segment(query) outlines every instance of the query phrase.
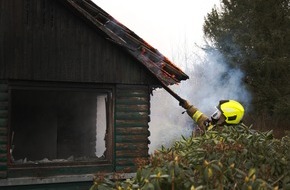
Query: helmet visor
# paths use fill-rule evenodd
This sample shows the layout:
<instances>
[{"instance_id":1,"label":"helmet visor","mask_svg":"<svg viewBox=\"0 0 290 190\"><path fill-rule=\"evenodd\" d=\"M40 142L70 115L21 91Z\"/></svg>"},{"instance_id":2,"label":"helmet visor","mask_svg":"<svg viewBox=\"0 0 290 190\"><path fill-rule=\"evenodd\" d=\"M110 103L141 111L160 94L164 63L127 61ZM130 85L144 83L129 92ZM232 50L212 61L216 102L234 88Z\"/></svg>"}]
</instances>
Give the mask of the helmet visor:
<instances>
[{"instance_id":1,"label":"helmet visor","mask_svg":"<svg viewBox=\"0 0 290 190\"><path fill-rule=\"evenodd\" d=\"M219 109L215 109L217 110L211 115L212 120L219 120L221 116L221 111Z\"/></svg>"}]
</instances>

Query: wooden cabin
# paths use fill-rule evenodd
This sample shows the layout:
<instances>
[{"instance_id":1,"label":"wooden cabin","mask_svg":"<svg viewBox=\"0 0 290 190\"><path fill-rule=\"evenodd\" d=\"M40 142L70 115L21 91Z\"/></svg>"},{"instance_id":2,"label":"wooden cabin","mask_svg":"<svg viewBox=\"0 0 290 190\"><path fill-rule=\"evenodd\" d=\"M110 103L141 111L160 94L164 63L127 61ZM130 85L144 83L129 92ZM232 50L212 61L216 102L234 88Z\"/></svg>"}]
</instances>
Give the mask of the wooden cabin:
<instances>
[{"instance_id":1,"label":"wooden cabin","mask_svg":"<svg viewBox=\"0 0 290 190\"><path fill-rule=\"evenodd\" d=\"M0 0L0 6L0 184L0 188L25 189L88 189L92 184L93 176L100 173L110 174L115 172L134 173L136 169L135 163L136 159L148 159L150 108L150 95L155 88L160 88L175 84L189 77L165 57L141 38L116 20L90 0Z\"/></svg>"}]
</instances>

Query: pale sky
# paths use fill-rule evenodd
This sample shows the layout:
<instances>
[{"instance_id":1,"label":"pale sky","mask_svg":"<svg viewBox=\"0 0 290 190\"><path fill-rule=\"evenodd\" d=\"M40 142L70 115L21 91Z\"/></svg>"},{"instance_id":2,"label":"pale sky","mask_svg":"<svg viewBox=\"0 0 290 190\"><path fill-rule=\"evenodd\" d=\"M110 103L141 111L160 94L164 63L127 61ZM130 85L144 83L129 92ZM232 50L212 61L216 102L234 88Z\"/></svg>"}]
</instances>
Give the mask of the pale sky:
<instances>
[{"instance_id":1,"label":"pale sky","mask_svg":"<svg viewBox=\"0 0 290 190\"><path fill-rule=\"evenodd\" d=\"M152 46L160 51L165 56L172 60L177 52L183 51L186 52L191 51L191 48L196 44L200 45L203 41L203 34L202 27L206 14L210 12L214 5L219 5L220 0L204 0L200 1L190 0L148 0L144 1L134 0L94 0L92 1L104 10ZM178 63L174 63L180 66Z\"/></svg>"}]
</instances>

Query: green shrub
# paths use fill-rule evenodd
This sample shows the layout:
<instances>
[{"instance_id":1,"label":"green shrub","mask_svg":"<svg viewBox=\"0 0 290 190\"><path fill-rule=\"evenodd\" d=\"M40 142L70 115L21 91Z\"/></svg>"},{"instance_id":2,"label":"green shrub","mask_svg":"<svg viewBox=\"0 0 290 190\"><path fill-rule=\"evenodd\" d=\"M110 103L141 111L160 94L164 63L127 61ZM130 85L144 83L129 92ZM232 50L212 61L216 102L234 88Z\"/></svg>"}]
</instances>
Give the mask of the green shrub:
<instances>
[{"instance_id":1,"label":"green shrub","mask_svg":"<svg viewBox=\"0 0 290 190\"><path fill-rule=\"evenodd\" d=\"M192 190L205 189L230 189L244 190L257 189L290 189L290 139L288 135L280 139L274 139L271 131L265 132L254 131L249 127L242 125L237 126L225 126L213 131L208 131L204 134L199 136L192 136L189 138L182 138L182 140L175 142L171 148L162 148L152 154L148 164L140 166L134 178L122 181L118 180L111 180L107 178L100 179L96 179L91 189L101 190L114 189L127 190L131 189L150 190L183 190L188 189Z\"/></svg>"}]
</instances>

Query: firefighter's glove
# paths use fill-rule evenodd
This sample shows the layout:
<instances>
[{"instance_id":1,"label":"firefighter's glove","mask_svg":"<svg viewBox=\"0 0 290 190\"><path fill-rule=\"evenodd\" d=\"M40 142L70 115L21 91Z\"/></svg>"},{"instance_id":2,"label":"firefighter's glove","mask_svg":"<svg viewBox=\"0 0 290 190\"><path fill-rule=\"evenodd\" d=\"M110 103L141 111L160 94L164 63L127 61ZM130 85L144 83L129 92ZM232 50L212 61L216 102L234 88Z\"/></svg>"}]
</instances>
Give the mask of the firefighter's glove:
<instances>
[{"instance_id":1,"label":"firefighter's glove","mask_svg":"<svg viewBox=\"0 0 290 190\"><path fill-rule=\"evenodd\" d=\"M187 110L191 107L193 106L188 102L189 101L183 100L179 102L179 105L182 107Z\"/></svg>"},{"instance_id":2,"label":"firefighter's glove","mask_svg":"<svg viewBox=\"0 0 290 190\"><path fill-rule=\"evenodd\" d=\"M210 121L207 116L206 117L203 113L199 119L198 119L197 123L200 128L204 131L208 130L208 129L211 125Z\"/></svg>"},{"instance_id":3,"label":"firefighter's glove","mask_svg":"<svg viewBox=\"0 0 290 190\"><path fill-rule=\"evenodd\" d=\"M187 113L197 124L201 129L205 131L210 124L209 121L208 117L197 109L196 107L192 106L188 109L187 108Z\"/></svg>"}]
</instances>

